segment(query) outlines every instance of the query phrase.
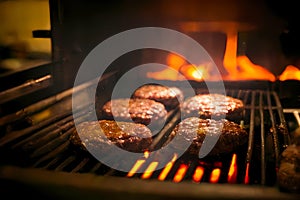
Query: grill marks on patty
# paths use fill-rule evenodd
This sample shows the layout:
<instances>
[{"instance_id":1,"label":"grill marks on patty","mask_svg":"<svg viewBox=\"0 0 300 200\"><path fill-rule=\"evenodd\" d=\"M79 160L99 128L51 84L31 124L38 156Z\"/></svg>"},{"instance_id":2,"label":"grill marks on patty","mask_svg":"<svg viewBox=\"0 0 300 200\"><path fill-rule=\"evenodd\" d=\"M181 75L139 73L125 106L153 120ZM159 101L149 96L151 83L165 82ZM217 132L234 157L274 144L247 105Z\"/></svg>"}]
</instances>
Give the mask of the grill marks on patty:
<instances>
[{"instance_id":1,"label":"grill marks on patty","mask_svg":"<svg viewBox=\"0 0 300 200\"><path fill-rule=\"evenodd\" d=\"M191 117L210 118L215 117L226 118L230 120L237 120L241 119L244 108L244 104L242 100L228 96L220 94L199 94L192 97L187 98L182 105L182 113L184 117Z\"/></svg>"},{"instance_id":2,"label":"grill marks on patty","mask_svg":"<svg viewBox=\"0 0 300 200\"><path fill-rule=\"evenodd\" d=\"M191 145L187 151L192 154L198 155L201 147L206 136L207 137L215 137L219 136L218 140L211 152L210 151L209 155L214 155L226 153L229 153L235 150L242 145L246 143L248 139L248 135L247 131L242 128L237 124L235 122L229 121L225 119L219 120L206 119L202 119L195 117L191 117L185 119L178 124L171 133L172 138L178 134L182 136L187 141L191 142ZM177 141L176 148L183 148L180 142Z\"/></svg>"},{"instance_id":3,"label":"grill marks on patty","mask_svg":"<svg viewBox=\"0 0 300 200\"><path fill-rule=\"evenodd\" d=\"M89 150L100 151L107 151L107 147L111 145L116 145L121 148L128 151L137 152L142 152L148 149L148 148L152 142L152 132L146 125L129 122L118 122L111 120L98 120L100 121L82 122L76 126L77 130L72 133L70 137L71 142L82 149L86 150L87 145L89 148ZM107 145L102 145L105 143Z\"/></svg>"},{"instance_id":4,"label":"grill marks on patty","mask_svg":"<svg viewBox=\"0 0 300 200\"><path fill-rule=\"evenodd\" d=\"M129 99L123 98L125 99L115 99L111 100L104 104L102 108L102 113L105 119L114 119L118 121L132 121L146 125L158 125L163 122L165 122L167 116L167 112L163 104L160 103L153 100L147 99Z\"/></svg>"},{"instance_id":5,"label":"grill marks on patty","mask_svg":"<svg viewBox=\"0 0 300 200\"><path fill-rule=\"evenodd\" d=\"M168 110L176 108L184 98L183 92L178 88L176 87L168 87L160 85L148 84L149 85L144 85L139 88L134 92L133 97L133 98L148 99L154 100L163 104L166 108Z\"/></svg>"}]
</instances>

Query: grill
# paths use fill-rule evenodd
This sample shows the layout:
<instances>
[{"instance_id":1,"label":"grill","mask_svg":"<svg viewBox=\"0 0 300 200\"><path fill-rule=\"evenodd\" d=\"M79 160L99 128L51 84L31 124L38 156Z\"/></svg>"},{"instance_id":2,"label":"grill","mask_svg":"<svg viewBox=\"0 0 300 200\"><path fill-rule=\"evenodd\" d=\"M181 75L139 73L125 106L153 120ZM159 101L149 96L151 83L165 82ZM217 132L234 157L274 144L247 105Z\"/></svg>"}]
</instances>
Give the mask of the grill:
<instances>
[{"instance_id":1,"label":"grill","mask_svg":"<svg viewBox=\"0 0 300 200\"><path fill-rule=\"evenodd\" d=\"M49 5L51 30L32 30L33 38L51 38L51 59L20 71L1 74L0 109L0 194L13 197L27 196L33 199L124 199L193 199L206 198L229 199L298 199L299 195L286 191L278 185L277 176L282 152L293 142L294 131L300 126L299 111L300 104L299 77L295 80L299 63L299 41L295 7L292 2L282 3L270 1L248 1L190 0L186 1L174 0L130 1L118 0L109 2L54 0L49 0ZM243 100L245 107L242 119L236 122L245 128L249 135L248 142L230 154L200 158L187 152L182 155L175 154L168 158L163 158L152 150L159 149L171 141L170 133L181 120L180 108L168 111L166 125L154 136L151 148L134 161L129 172L119 171L117 166L108 166L98 160L89 153L73 145L68 139L75 130L75 123L91 119L94 104L85 98L92 91L97 91L95 96L89 100L97 102L96 109L112 98L114 87L125 74L131 85L137 86L138 80L161 81L180 88L185 93L190 89L180 80L179 72L186 77L197 95L208 93L207 85L218 87L220 82L224 83L226 95ZM78 72L85 60L96 46L112 36L142 27L159 27L181 32L198 42L207 52L210 58L208 63L193 63L186 57L184 63L177 66L175 53L183 54L176 50L171 51L150 48L136 49L121 55L112 62L96 68L105 70L99 82L98 74L90 70L84 78L74 85ZM149 66L148 71L141 70L136 74L126 74L140 65ZM157 71L161 64L171 67L175 75L166 70ZM211 65L216 65L223 79L216 78ZM186 45L177 40L171 42L170 47ZM204 73L194 75L191 65L195 66ZM76 108L72 107L73 96L81 102ZM103 62L116 52L105 57L97 56ZM129 44L133 44L140 38L136 37ZM189 53L196 53L190 48L186 48ZM167 163L163 168L159 168L161 163ZM126 93L125 89L119 93Z\"/></svg>"},{"instance_id":2,"label":"grill","mask_svg":"<svg viewBox=\"0 0 300 200\"><path fill-rule=\"evenodd\" d=\"M277 189L276 184L276 176L281 152L290 144L290 137L280 100L276 92L271 90L253 90L245 89L241 90L231 89L226 90L227 95L243 100L246 109L240 124L245 127L249 134L248 143L240 148L237 152L223 156L199 159L186 153L179 157L175 153L164 168L155 171L158 162L162 161L159 155L147 160L149 152L145 152L143 157L137 160L129 172L118 171L101 163L91 155L73 146L68 139L75 128L72 113L72 94L77 95L79 99L89 88L95 87L95 80L46 99L23 109L16 113L4 117L0 120L7 133L0 139L1 153L1 158L6 164L18 166L23 168L46 169L46 171L63 172L82 174L94 174L101 177L119 177L133 180L138 179L148 179L152 180L178 183L207 184L220 184L266 186ZM163 129L154 137L153 148L159 148L170 140L169 135L171 131L180 120L180 113L177 108L168 112L168 119ZM82 107L76 109L74 115L81 121L87 120L91 110L90 102L86 102ZM196 83L196 94L207 93L206 89ZM109 80L113 75L109 74L101 79L102 84ZM16 130L16 125L23 124L24 129ZM136 173L139 169L142 173Z\"/></svg>"}]
</instances>

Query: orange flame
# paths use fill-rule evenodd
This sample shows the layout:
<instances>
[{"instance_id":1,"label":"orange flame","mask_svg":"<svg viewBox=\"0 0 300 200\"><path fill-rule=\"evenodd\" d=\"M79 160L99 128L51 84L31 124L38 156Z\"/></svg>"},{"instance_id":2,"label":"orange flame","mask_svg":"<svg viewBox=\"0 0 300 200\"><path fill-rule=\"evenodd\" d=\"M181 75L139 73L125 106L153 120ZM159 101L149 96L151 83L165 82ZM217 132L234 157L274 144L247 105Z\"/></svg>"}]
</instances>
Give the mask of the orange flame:
<instances>
[{"instance_id":1,"label":"orange flame","mask_svg":"<svg viewBox=\"0 0 300 200\"><path fill-rule=\"evenodd\" d=\"M176 173L173 179L174 183L175 181L176 183L181 181L184 177L187 171L188 167L189 166L185 164L181 164L179 167L179 168Z\"/></svg>"},{"instance_id":2,"label":"orange flame","mask_svg":"<svg viewBox=\"0 0 300 200\"><path fill-rule=\"evenodd\" d=\"M219 168L215 168L211 173L210 180L211 183L217 183L218 182L220 177L221 171Z\"/></svg>"},{"instance_id":3,"label":"orange flame","mask_svg":"<svg viewBox=\"0 0 300 200\"><path fill-rule=\"evenodd\" d=\"M223 80L234 80L238 81L245 80L262 80L275 81L276 79L275 75L267 69L262 66L255 64L245 55L237 56L238 35L237 32L232 31L227 33L226 48L224 54L223 65L228 74L221 74ZM181 57L177 55L170 53L167 58L167 65L171 68L167 68L161 71L155 72L148 72L147 77L156 79L161 80L172 80L174 81L179 80L179 81L188 79L189 80L201 81L205 80L216 81L220 81L218 74L214 73L212 63L199 63L189 64Z\"/></svg>"},{"instance_id":4,"label":"orange flame","mask_svg":"<svg viewBox=\"0 0 300 200\"><path fill-rule=\"evenodd\" d=\"M147 168L143 174L141 178L143 179L147 179L151 177L154 171L158 165L158 162L152 162Z\"/></svg>"},{"instance_id":5,"label":"orange flame","mask_svg":"<svg viewBox=\"0 0 300 200\"><path fill-rule=\"evenodd\" d=\"M193 181L196 182L200 182L203 176L204 172L204 168L200 166L198 166L195 171L193 175Z\"/></svg>"},{"instance_id":6,"label":"orange flame","mask_svg":"<svg viewBox=\"0 0 300 200\"><path fill-rule=\"evenodd\" d=\"M147 159L148 158L150 154L149 151L146 150L144 153L144 157Z\"/></svg>"},{"instance_id":7,"label":"orange flame","mask_svg":"<svg viewBox=\"0 0 300 200\"><path fill-rule=\"evenodd\" d=\"M128 173L127 176L127 177L131 177L134 176L134 175L141 167L145 162L145 160L137 160L137 161Z\"/></svg>"},{"instance_id":8,"label":"orange flame","mask_svg":"<svg viewBox=\"0 0 300 200\"><path fill-rule=\"evenodd\" d=\"M232 158L231 163L228 174L228 183L236 183L237 175L237 171L236 154L233 154Z\"/></svg>"},{"instance_id":9,"label":"orange flame","mask_svg":"<svg viewBox=\"0 0 300 200\"><path fill-rule=\"evenodd\" d=\"M274 81L276 80L275 75L265 68L259 65L252 63L248 57L244 55L242 56L236 56L237 51L238 37L236 32L232 32L234 33L227 34L227 40L225 53L224 57L223 64L228 73L227 77L223 77L223 79L232 80L265 80Z\"/></svg>"},{"instance_id":10,"label":"orange flame","mask_svg":"<svg viewBox=\"0 0 300 200\"><path fill-rule=\"evenodd\" d=\"M175 162L177 158L177 154L174 154L174 155L171 161L169 162L168 163L160 174L158 178L158 180L162 181L165 180L165 179L172 168L174 164L174 162Z\"/></svg>"},{"instance_id":11,"label":"orange flame","mask_svg":"<svg viewBox=\"0 0 300 200\"><path fill-rule=\"evenodd\" d=\"M285 69L281 74L279 77L280 82L281 81L290 80L300 80L300 69L299 69L296 67L292 65L288 65Z\"/></svg>"},{"instance_id":12,"label":"orange flame","mask_svg":"<svg viewBox=\"0 0 300 200\"><path fill-rule=\"evenodd\" d=\"M249 161L246 166L246 172L245 176L244 181L245 184L249 184L250 180L249 175Z\"/></svg>"},{"instance_id":13,"label":"orange flame","mask_svg":"<svg viewBox=\"0 0 300 200\"><path fill-rule=\"evenodd\" d=\"M145 162L147 160L144 160L148 158L150 153L148 152L150 151L145 151L143 156L144 156L145 159L140 159L136 161L136 162L128 173L127 176L127 177L131 177L134 176L134 175L141 167Z\"/></svg>"}]
</instances>

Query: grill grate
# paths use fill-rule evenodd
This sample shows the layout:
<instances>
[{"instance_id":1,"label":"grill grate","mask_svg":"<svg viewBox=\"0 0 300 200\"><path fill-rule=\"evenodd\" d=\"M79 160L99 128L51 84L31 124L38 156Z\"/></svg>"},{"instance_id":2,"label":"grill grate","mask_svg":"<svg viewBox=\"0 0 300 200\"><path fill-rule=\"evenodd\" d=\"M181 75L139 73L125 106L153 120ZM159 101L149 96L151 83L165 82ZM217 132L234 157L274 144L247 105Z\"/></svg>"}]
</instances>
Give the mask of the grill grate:
<instances>
[{"instance_id":1,"label":"grill grate","mask_svg":"<svg viewBox=\"0 0 300 200\"><path fill-rule=\"evenodd\" d=\"M177 182L186 181L191 181L197 183L203 182L218 183L232 183L251 184L274 185L276 182L276 172L279 162L279 155L290 142L289 135L280 102L276 92L272 91L254 90L227 90L227 95L241 99L245 105L245 111L242 123L249 133L249 141L241 150L232 154L216 158L209 158L199 159L190 155L186 154L177 159L169 160L169 164L165 168L151 172L159 160L150 160L146 158L140 158L140 166L145 173L135 173L133 170L129 173L119 171L100 163L90 155L75 148L70 144L69 139L70 134L75 129L70 107L65 105L71 105L71 97L64 98L62 102L56 102L54 105L52 100L51 105L43 107L42 111L60 108L62 103L66 109L47 119L21 130L14 130L9 132L0 139L0 147L2 152L1 156L3 161L9 164L19 165L25 167L43 168L48 170L72 172L73 173L93 173L105 176L116 176L146 179L154 179ZM179 122L180 114L177 109L169 113L169 120L164 128L154 139L153 148L158 148L166 142L169 138L169 134L173 127ZM87 104L77 110L76 114L82 122L86 119L90 112L89 104ZM197 93L205 93L205 90L198 89Z\"/></svg>"}]
</instances>

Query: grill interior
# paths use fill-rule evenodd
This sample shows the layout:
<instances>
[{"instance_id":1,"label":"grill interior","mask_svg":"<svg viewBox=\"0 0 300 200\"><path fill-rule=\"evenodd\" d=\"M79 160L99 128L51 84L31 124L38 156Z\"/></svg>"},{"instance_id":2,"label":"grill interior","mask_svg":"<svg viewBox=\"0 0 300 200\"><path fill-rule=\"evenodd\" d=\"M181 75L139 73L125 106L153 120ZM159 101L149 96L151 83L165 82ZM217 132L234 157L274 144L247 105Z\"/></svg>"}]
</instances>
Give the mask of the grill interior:
<instances>
[{"instance_id":1,"label":"grill interior","mask_svg":"<svg viewBox=\"0 0 300 200\"><path fill-rule=\"evenodd\" d=\"M245 107L244 117L239 123L246 128L249 134L249 141L236 152L216 157L208 157L201 159L192 156L186 153L179 157L175 153L173 159L167 160L167 164L163 169L155 170L157 163L161 161L158 155L147 159L147 154L136 161L129 173L116 170L101 163L91 155L73 146L68 139L75 128L72 113L72 100L71 96L73 92L80 98L89 88L95 86L95 81L90 81L75 88L56 95L28 107L18 112L4 117L0 120L6 133L0 140L1 153L1 160L6 164L19 166L27 168L39 168L54 171L59 171L75 173L90 173L103 176L113 176L144 179L152 179L164 181L203 183L227 183L276 186L276 172L279 162L280 154L290 142L290 138L284 117L280 101L276 92L267 90L246 90L226 89L227 95L243 100ZM180 120L180 111L176 109L168 112L168 120L164 127L154 138L153 147L158 148L169 140L169 133ZM74 115L81 121L86 121L92 109L89 102L85 102L82 107L77 108ZM196 93L207 93L203 87L196 88ZM142 169L142 173L136 173L138 168ZM102 82L107 81L104 76ZM23 129L19 129L21 123Z\"/></svg>"}]
</instances>

